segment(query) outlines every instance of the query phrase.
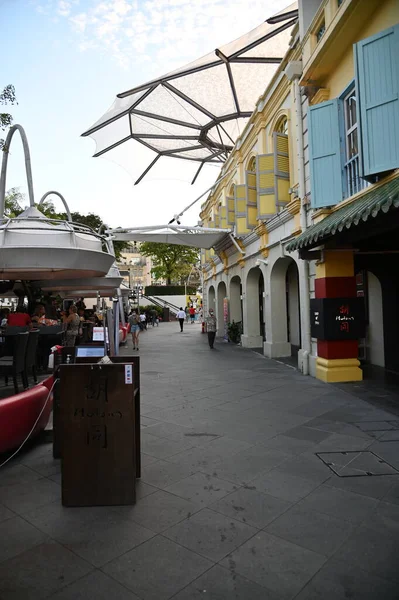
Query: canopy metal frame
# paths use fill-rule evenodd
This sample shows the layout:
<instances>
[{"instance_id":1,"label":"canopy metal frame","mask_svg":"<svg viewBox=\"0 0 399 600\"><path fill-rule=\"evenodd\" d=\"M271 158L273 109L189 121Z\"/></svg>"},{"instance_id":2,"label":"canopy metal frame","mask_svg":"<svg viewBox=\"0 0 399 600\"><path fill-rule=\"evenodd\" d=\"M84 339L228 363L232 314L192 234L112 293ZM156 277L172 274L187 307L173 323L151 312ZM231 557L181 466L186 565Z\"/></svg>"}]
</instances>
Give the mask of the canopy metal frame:
<instances>
[{"instance_id":1,"label":"canopy metal frame","mask_svg":"<svg viewBox=\"0 0 399 600\"><path fill-rule=\"evenodd\" d=\"M238 40L234 51L228 55L219 48L202 60L161 77L118 94L114 107L95 124L81 135L85 137L92 135L122 118L128 116L130 131L112 143L100 148L93 156L98 157L133 139L155 152L156 156L136 180L135 185L139 183L153 167L161 157L174 157L200 163L192 181L193 184L205 164L223 164L234 147L235 141L224 125L232 120L246 119L251 116L253 107L249 110L243 108L233 69L233 65L267 65L280 64L283 56L259 55L249 55L251 51L270 39L293 27L297 23L298 13L296 5L292 6L267 20L268 27L263 24L256 29L252 41L245 43L246 37ZM205 102L199 102L177 87L179 79L221 66L225 67L234 108L233 112L219 116L205 106ZM162 113L162 103L154 109L145 111L146 100L154 93L158 93L166 90L193 120L184 120ZM158 129L159 133L135 131L132 124L132 117L139 117L143 128L147 123L148 129ZM188 112L190 107L208 119L205 123L201 122ZM161 140L176 141L176 146L163 150ZM162 124L179 128L176 134L164 130ZM131 105L117 101L131 98Z\"/></svg>"}]
</instances>

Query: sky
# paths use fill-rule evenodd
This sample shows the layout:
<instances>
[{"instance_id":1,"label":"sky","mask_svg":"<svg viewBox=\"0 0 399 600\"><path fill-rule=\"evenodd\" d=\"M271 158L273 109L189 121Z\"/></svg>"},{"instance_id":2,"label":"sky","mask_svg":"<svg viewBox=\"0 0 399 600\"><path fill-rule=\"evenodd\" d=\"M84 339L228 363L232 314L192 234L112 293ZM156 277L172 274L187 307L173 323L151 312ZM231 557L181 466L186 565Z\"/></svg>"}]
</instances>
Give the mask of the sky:
<instances>
[{"instance_id":1,"label":"sky","mask_svg":"<svg viewBox=\"0 0 399 600\"><path fill-rule=\"evenodd\" d=\"M56 190L64 196L72 211L97 213L109 226L141 226L165 223L211 186L218 176L219 167L205 166L194 186L189 185L199 164L172 158L162 158L138 186L133 182L155 156L152 152L132 141L99 158L92 158L96 146L91 139L79 137L109 108L117 94L166 73L191 61L240 36L289 4L289 0L152 0L0 0L3 52L0 73L0 90L9 83L15 86L18 105L7 109L13 114L14 122L22 125L28 137L32 161L33 179L36 203L48 190ZM25 205L29 204L21 141L15 133L9 157L6 189L17 187L26 194ZM182 225L197 224L202 200L184 216ZM56 208L61 210L60 201L55 198Z\"/></svg>"}]
</instances>

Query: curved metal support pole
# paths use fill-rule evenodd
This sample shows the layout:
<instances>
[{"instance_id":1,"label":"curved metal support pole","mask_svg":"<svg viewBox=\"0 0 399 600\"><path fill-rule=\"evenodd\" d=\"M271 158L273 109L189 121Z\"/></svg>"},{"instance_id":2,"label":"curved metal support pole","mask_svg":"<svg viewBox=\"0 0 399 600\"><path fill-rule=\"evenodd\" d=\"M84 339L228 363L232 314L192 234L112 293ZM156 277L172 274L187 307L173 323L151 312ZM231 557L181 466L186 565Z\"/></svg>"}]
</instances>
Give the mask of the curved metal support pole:
<instances>
[{"instance_id":1,"label":"curved metal support pole","mask_svg":"<svg viewBox=\"0 0 399 600\"><path fill-rule=\"evenodd\" d=\"M30 206L34 206L34 196L32 175L30 154L28 142L26 134L22 126L18 124L14 124L10 129L7 135L4 146L0 180L0 218L4 218L5 204L5 199L6 179L8 159L9 149L14 133L18 130L21 137L24 151L26 175L27 177L28 191Z\"/></svg>"},{"instance_id":2,"label":"curved metal support pole","mask_svg":"<svg viewBox=\"0 0 399 600\"><path fill-rule=\"evenodd\" d=\"M49 195L53 194L59 197L61 200L65 208L68 220L68 221L72 222L72 219L69 207L64 197L59 192L55 191L47 191L42 197L38 205L39 209L41 205Z\"/></svg>"}]
</instances>

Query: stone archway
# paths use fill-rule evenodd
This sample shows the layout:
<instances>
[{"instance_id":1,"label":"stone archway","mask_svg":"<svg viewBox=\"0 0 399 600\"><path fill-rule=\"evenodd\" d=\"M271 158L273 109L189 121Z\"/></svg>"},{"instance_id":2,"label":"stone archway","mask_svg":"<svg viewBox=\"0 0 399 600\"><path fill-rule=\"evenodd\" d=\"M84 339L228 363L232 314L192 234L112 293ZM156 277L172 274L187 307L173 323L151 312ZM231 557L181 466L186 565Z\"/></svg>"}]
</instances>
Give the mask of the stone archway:
<instances>
[{"instance_id":1,"label":"stone archway","mask_svg":"<svg viewBox=\"0 0 399 600\"><path fill-rule=\"evenodd\" d=\"M258 348L262 347L264 339L264 287L264 281L262 272L259 267L254 267L248 273L245 288L244 320L245 326L245 331L242 340L244 346Z\"/></svg>"},{"instance_id":2,"label":"stone archway","mask_svg":"<svg viewBox=\"0 0 399 600\"><path fill-rule=\"evenodd\" d=\"M208 312L211 308L212 309L216 311L216 307L215 303L216 299L215 289L212 284L212 286L209 287L208 294Z\"/></svg>"},{"instance_id":3,"label":"stone archway","mask_svg":"<svg viewBox=\"0 0 399 600\"><path fill-rule=\"evenodd\" d=\"M217 290L217 306L216 315L218 327L218 336L223 336L225 332L224 329L224 300L227 296L227 290L225 282L219 282Z\"/></svg>"},{"instance_id":4,"label":"stone archway","mask_svg":"<svg viewBox=\"0 0 399 600\"><path fill-rule=\"evenodd\" d=\"M277 259L272 268L270 282L270 322L267 329L268 333L265 345L265 354L270 357L283 357L296 356L301 344L300 304L299 297L299 274L297 264L292 258L285 257Z\"/></svg>"},{"instance_id":5,"label":"stone archway","mask_svg":"<svg viewBox=\"0 0 399 600\"><path fill-rule=\"evenodd\" d=\"M382 288L379 279L372 272L367 271L367 296L368 318L367 345L367 350L366 359L370 364L385 367L384 334L384 329L382 295Z\"/></svg>"},{"instance_id":6,"label":"stone archway","mask_svg":"<svg viewBox=\"0 0 399 600\"><path fill-rule=\"evenodd\" d=\"M234 276L230 282L230 292L229 296L230 300L230 320L241 324L242 329L243 314L242 305L242 289L241 278L238 276Z\"/></svg>"}]
</instances>

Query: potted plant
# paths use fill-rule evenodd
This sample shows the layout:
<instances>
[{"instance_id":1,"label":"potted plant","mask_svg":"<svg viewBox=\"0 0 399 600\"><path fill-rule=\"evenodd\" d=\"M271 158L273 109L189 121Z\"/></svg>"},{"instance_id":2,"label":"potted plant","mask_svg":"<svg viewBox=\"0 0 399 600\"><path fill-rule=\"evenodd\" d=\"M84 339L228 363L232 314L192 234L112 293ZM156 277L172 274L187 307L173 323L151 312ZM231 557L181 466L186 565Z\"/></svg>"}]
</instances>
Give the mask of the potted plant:
<instances>
[{"instance_id":1,"label":"potted plant","mask_svg":"<svg viewBox=\"0 0 399 600\"><path fill-rule=\"evenodd\" d=\"M229 341L236 344L240 343L241 339L241 323L236 323L233 319L233 321L228 323L228 335Z\"/></svg>"}]
</instances>

